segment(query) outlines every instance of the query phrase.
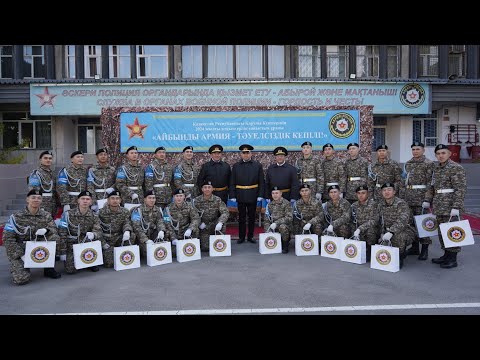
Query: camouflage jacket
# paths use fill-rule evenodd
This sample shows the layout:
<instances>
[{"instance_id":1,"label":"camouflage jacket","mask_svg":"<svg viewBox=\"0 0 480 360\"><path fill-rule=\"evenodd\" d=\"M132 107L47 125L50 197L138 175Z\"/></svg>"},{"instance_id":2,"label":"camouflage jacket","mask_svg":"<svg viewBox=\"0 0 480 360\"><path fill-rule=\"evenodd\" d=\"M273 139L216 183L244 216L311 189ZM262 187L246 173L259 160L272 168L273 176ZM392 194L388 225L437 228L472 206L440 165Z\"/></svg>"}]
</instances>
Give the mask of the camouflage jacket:
<instances>
[{"instance_id":1,"label":"camouflage jacket","mask_svg":"<svg viewBox=\"0 0 480 360\"><path fill-rule=\"evenodd\" d=\"M405 163L406 178L405 181L405 189L404 200L411 206L421 206L423 201L431 202L432 198L431 185L434 163L423 155L419 160L412 158ZM416 185L422 185L426 186L425 188L417 189L411 187Z\"/></svg>"},{"instance_id":2,"label":"camouflage jacket","mask_svg":"<svg viewBox=\"0 0 480 360\"><path fill-rule=\"evenodd\" d=\"M161 163L158 159L154 159L145 169L145 191L154 190L157 200L156 198L157 203L171 203L172 191L173 166L165 161ZM161 184L167 186L158 186Z\"/></svg>"},{"instance_id":3,"label":"camouflage jacket","mask_svg":"<svg viewBox=\"0 0 480 360\"><path fill-rule=\"evenodd\" d=\"M413 217L410 209L407 203L403 200L397 197L394 197L390 205L384 198L378 201L378 212L381 221L380 224L382 228L382 233L387 232L397 233L402 232L408 229L412 229Z\"/></svg>"},{"instance_id":4,"label":"camouflage jacket","mask_svg":"<svg viewBox=\"0 0 480 360\"><path fill-rule=\"evenodd\" d=\"M396 194L399 195L402 188L401 169L399 165L395 160L388 159L382 163L377 161L368 167L369 171L368 185L370 197L378 201L378 200L382 199L381 191L381 187L384 183L389 182L395 185Z\"/></svg>"},{"instance_id":5,"label":"camouflage jacket","mask_svg":"<svg viewBox=\"0 0 480 360\"><path fill-rule=\"evenodd\" d=\"M339 159L333 157L330 159L325 158L323 161L324 185L324 193L328 191L329 183L338 183L340 188L340 192L345 192L346 184L345 174L345 170L343 164Z\"/></svg>"},{"instance_id":6,"label":"camouflage jacket","mask_svg":"<svg viewBox=\"0 0 480 360\"><path fill-rule=\"evenodd\" d=\"M57 191L59 195L60 199L61 205L73 205L75 208L77 204L77 195L69 195L68 192L74 192L79 193L83 191L87 190L87 170L83 166L78 168L72 164L60 170L58 175L57 182Z\"/></svg>"},{"instance_id":7,"label":"camouflage jacket","mask_svg":"<svg viewBox=\"0 0 480 360\"><path fill-rule=\"evenodd\" d=\"M130 219L130 212L126 208L120 207L117 208L117 211L113 211L110 206L107 204L99 210L98 218L99 216L100 223L104 237L109 237L113 235L117 235L122 234L126 231L132 232L133 230Z\"/></svg>"},{"instance_id":8,"label":"camouflage jacket","mask_svg":"<svg viewBox=\"0 0 480 360\"><path fill-rule=\"evenodd\" d=\"M305 183L309 184L312 193L315 197L315 193L319 193L323 194L324 189L324 179L323 166L321 160L310 155L307 159L302 156L294 163L297 170L298 177L300 184ZM310 180L314 179L315 181Z\"/></svg>"},{"instance_id":9,"label":"camouflage jacket","mask_svg":"<svg viewBox=\"0 0 480 360\"><path fill-rule=\"evenodd\" d=\"M200 165L192 160L188 162L186 160L182 160L174 169L174 184L176 189L180 188L184 190L187 198L189 194L191 198L195 197L200 193L197 184L197 179L201 169ZM191 187L190 185L195 185ZM187 183L189 186L186 186Z\"/></svg>"},{"instance_id":10,"label":"camouflage jacket","mask_svg":"<svg viewBox=\"0 0 480 360\"><path fill-rule=\"evenodd\" d=\"M163 231L166 232L166 226L164 220L165 215L162 210L162 209L156 206L149 208L144 204L139 207L132 209L131 216L131 220L135 233L140 241L140 242L144 243L148 240L155 240L156 237L159 231Z\"/></svg>"},{"instance_id":11,"label":"camouflage jacket","mask_svg":"<svg viewBox=\"0 0 480 360\"><path fill-rule=\"evenodd\" d=\"M265 214L265 228L268 228L272 223L276 223L278 229L278 225L284 224L291 228L293 218L292 209L289 201L284 198L280 198L278 201L272 200L267 204Z\"/></svg>"},{"instance_id":12,"label":"camouflage jacket","mask_svg":"<svg viewBox=\"0 0 480 360\"><path fill-rule=\"evenodd\" d=\"M351 205L352 211L353 223L356 225L355 228L364 231L370 228L374 228L379 227L380 219L378 212L378 205L372 198L368 198L365 204L360 204L358 200Z\"/></svg>"},{"instance_id":13,"label":"camouflage jacket","mask_svg":"<svg viewBox=\"0 0 480 360\"><path fill-rule=\"evenodd\" d=\"M103 167L98 164L93 166L88 169L87 185L88 189L92 194L92 200L95 204L96 199L106 199L106 194L105 190L108 188L112 188L115 184L115 168L112 166L107 166Z\"/></svg>"},{"instance_id":14,"label":"camouflage jacket","mask_svg":"<svg viewBox=\"0 0 480 360\"><path fill-rule=\"evenodd\" d=\"M41 165L38 169L33 170L33 172L29 175L28 180L28 191L33 189L37 190L41 190L45 193L52 193L52 199L55 200L56 192L56 183L53 172L50 168Z\"/></svg>"},{"instance_id":15,"label":"camouflage jacket","mask_svg":"<svg viewBox=\"0 0 480 360\"><path fill-rule=\"evenodd\" d=\"M122 200L125 202L130 201L132 195L135 193L139 196L139 200L143 198L143 194L144 172L142 167L139 162L135 165L133 165L128 162L121 166L117 169L116 178L116 187L122 195ZM138 190L133 190L128 187L138 187Z\"/></svg>"},{"instance_id":16,"label":"camouflage jacket","mask_svg":"<svg viewBox=\"0 0 480 360\"><path fill-rule=\"evenodd\" d=\"M350 158L345 160L344 164L346 183L346 191L345 198L351 200L356 200L356 188L361 185L367 185L368 179L368 161L360 156L354 159ZM358 180L353 178L361 178Z\"/></svg>"},{"instance_id":17,"label":"camouflage jacket","mask_svg":"<svg viewBox=\"0 0 480 360\"><path fill-rule=\"evenodd\" d=\"M226 224L229 217L229 213L228 209L225 204L219 196L213 195L208 200L204 198L203 194L192 200L192 206L198 213L200 217L200 223L202 222L207 225L211 223L216 223L220 222Z\"/></svg>"},{"instance_id":18,"label":"camouflage jacket","mask_svg":"<svg viewBox=\"0 0 480 360\"><path fill-rule=\"evenodd\" d=\"M339 202L336 206L332 200L328 200L325 204L324 210L326 222L334 226L334 228L343 225L347 225L351 223L351 205L346 199L340 198Z\"/></svg>"},{"instance_id":19,"label":"camouflage jacket","mask_svg":"<svg viewBox=\"0 0 480 360\"><path fill-rule=\"evenodd\" d=\"M166 227L171 239L177 239L183 235L187 228L189 228L193 230L198 228L200 224L200 217L198 213L188 202L184 201L179 207L174 203L172 203L166 207L165 211ZM184 238L180 238L181 241Z\"/></svg>"},{"instance_id":20,"label":"camouflage jacket","mask_svg":"<svg viewBox=\"0 0 480 360\"><path fill-rule=\"evenodd\" d=\"M435 165L432 184L433 186L433 208L434 214L449 216L451 209L458 209L462 214L464 210L464 202L467 185L465 169L459 164L449 159L443 167L438 163ZM447 193L438 193L436 192L441 189L453 189L455 192Z\"/></svg>"},{"instance_id":21,"label":"camouflage jacket","mask_svg":"<svg viewBox=\"0 0 480 360\"><path fill-rule=\"evenodd\" d=\"M311 196L309 200L306 202L301 198L295 202L293 209L293 218L300 221L302 226L308 223L314 226L317 225L323 225L324 222L323 215L322 203Z\"/></svg>"},{"instance_id":22,"label":"camouflage jacket","mask_svg":"<svg viewBox=\"0 0 480 360\"><path fill-rule=\"evenodd\" d=\"M81 214L79 207L67 211L63 213L59 225L58 231L62 241L64 238L68 242L72 243L83 242L87 232L94 232L94 241L99 240L103 242L102 230L100 225L100 221L97 215L94 214L92 210L88 209L85 214Z\"/></svg>"}]
</instances>

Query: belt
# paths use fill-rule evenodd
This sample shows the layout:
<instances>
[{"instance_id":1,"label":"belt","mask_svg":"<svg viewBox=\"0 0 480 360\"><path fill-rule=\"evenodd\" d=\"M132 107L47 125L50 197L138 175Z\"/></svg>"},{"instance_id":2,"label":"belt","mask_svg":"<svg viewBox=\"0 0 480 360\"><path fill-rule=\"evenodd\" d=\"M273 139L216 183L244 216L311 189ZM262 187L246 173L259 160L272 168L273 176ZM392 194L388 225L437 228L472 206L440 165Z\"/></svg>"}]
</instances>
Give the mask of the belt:
<instances>
[{"instance_id":1,"label":"belt","mask_svg":"<svg viewBox=\"0 0 480 360\"><path fill-rule=\"evenodd\" d=\"M241 189L251 189L256 188L260 185L256 184L253 184L255 185L246 185L248 186L240 185L236 185L236 188Z\"/></svg>"},{"instance_id":2,"label":"belt","mask_svg":"<svg viewBox=\"0 0 480 360\"><path fill-rule=\"evenodd\" d=\"M407 185L407 189L426 189L426 185Z\"/></svg>"},{"instance_id":3,"label":"belt","mask_svg":"<svg viewBox=\"0 0 480 360\"><path fill-rule=\"evenodd\" d=\"M348 177L348 180L351 181L359 181L363 179L362 177Z\"/></svg>"},{"instance_id":4,"label":"belt","mask_svg":"<svg viewBox=\"0 0 480 360\"><path fill-rule=\"evenodd\" d=\"M95 192L102 193L106 191L106 189L95 189Z\"/></svg>"},{"instance_id":5,"label":"belt","mask_svg":"<svg viewBox=\"0 0 480 360\"><path fill-rule=\"evenodd\" d=\"M193 187L196 185L194 184L183 184L184 186L189 187Z\"/></svg>"},{"instance_id":6,"label":"belt","mask_svg":"<svg viewBox=\"0 0 480 360\"><path fill-rule=\"evenodd\" d=\"M153 187L157 188L164 187L168 187L171 185L167 183L162 183L164 184L154 184Z\"/></svg>"},{"instance_id":7,"label":"belt","mask_svg":"<svg viewBox=\"0 0 480 360\"><path fill-rule=\"evenodd\" d=\"M316 182L316 179L314 178L305 178L304 177L303 182Z\"/></svg>"},{"instance_id":8,"label":"belt","mask_svg":"<svg viewBox=\"0 0 480 360\"><path fill-rule=\"evenodd\" d=\"M45 197L52 197L52 193L42 193L42 196Z\"/></svg>"},{"instance_id":9,"label":"belt","mask_svg":"<svg viewBox=\"0 0 480 360\"><path fill-rule=\"evenodd\" d=\"M283 193L290 192L290 189L281 189L280 191Z\"/></svg>"},{"instance_id":10,"label":"belt","mask_svg":"<svg viewBox=\"0 0 480 360\"><path fill-rule=\"evenodd\" d=\"M132 190L139 190L139 186L129 186L128 188Z\"/></svg>"},{"instance_id":11,"label":"belt","mask_svg":"<svg viewBox=\"0 0 480 360\"><path fill-rule=\"evenodd\" d=\"M228 186L223 186L225 187L217 188L213 188L213 191L217 191L217 192L219 191L223 191L228 189Z\"/></svg>"},{"instance_id":12,"label":"belt","mask_svg":"<svg viewBox=\"0 0 480 360\"><path fill-rule=\"evenodd\" d=\"M339 183L337 182L334 182L330 183L326 183L326 186L339 185Z\"/></svg>"},{"instance_id":13,"label":"belt","mask_svg":"<svg viewBox=\"0 0 480 360\"><path fill-rule=\"evenodd\" d=\"M436 192L434 193L453 193L454 191L454 189L439 189L434 191Z\"/></svg>"},{"instance_id":14,"label":"belt","mask_svg":"<svg viewBox=\"0 0 480 360\"><path fill-rule=\"evenodd\" d=\"M79 192L68 192L68 195L77 196L81 193Z\"/></svg>"}]
</instances>

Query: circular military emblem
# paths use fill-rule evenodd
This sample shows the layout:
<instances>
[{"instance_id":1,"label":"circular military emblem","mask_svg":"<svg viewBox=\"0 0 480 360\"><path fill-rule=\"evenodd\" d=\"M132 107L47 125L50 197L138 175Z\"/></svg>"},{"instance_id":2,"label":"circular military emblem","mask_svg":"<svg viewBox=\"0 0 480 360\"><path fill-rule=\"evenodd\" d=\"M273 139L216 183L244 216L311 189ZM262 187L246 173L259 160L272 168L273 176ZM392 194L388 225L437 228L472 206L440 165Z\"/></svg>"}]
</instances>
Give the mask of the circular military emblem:
<instances>
[{"instance_id":1,"label":"circular military emblem","mask_svg":"<svg viewBox=\"0 0 480 360\"><path fill-rule=\"evenodd\" d=\"M301 248L305 251L310 251L314 249L314 242L313 240L309 238L306 238L301 241Z\"/></svg>"},{"instance_id":2,"label":"circular military emblem","mask_svg":"<svg viewBox=\"0 0 480 360\"><path fill-rule=\"evenodd\" d=\"M154 258L158 261L162 261L167 257L168 253L167 249L164 247L162 246L160 246L156 248L154 252Z\"/></svg>"},{"instance_id":3,"label":"circular military emblem","mask_svg":"<svg viewBox=\"0 0 480 360\"><path fill-rule=\"evenodd\" d=\"M460 242L464 240L466 235L464 230L462 228L455 226L447 230L447 235L449 239L450 240L454 242Z\"/></svg>"},{"instance_id":4,"label":"circular military emblem","mask_svg":"<svg viewBox=\"0 0 480 360\"><path fill-rule=\"evenodd\" d=\"M194 244L192 243L188 243L183 246L183 253L187 256L189 257L194 255L196 251L196 248Z\"/></svg>"},{"instance_id":5,"label":"circular military emblem","mask_svg":"<svg viewBox=\"0 0 480 360\"><path fill-rule=\"evenodd\" d=\"M354 258L357 256L358 252L357 247L353 244L351 243L346 246L345 246L344 250L345 254L348 258Z\"/></svg>"},{"instance_id":6,"label":"circular military emblem","mask_svg":"<svg viewBox=\"0 0 480 360\"><path fill-rule=\"evenodd\" d=\"M388 265L391 261L391 254L386 250L382 250L384 249L380 250L376 253L376 259L379 264L384 265Z\"/></svg>"},{"instance_id":7,"label":"circular military emblem","mask_svg":"<svg viewBox=\"0 0 480 360\"><path fill-rule=\"evenodd\" d=\"M42 246L38 246L31 250L30 256L32 260L33 261L37 263L43 263L48 260L49 256L50 256L49 251L48 249Z\"/></svg>"},{"instance_id":8,"label":"circular military emblem","mask_svg":"<svg viewBox=\"0 0 480 360\"><path fill-rule=\"evenodd\" d=\"M436 218L430 217L426 217L422 222L422 228L426 231L433 231L437 230L438 226L438 224L436 220Z\"/></svg>"},{"instance_id":9,"label":"circular military emblem","mask_svg":"<svg viewBox=\"0 0 480 360\"><path fill-rule=\"evenodd\" d=\"M81 252L80 257L81 261L86 264L90 264L94 262L97 259L98 255L96 250L92 248L86 248Z\"/></svg>"},{"instance_id":10,"label":"circular military emblem","mask_svg":"<svg viewBox=\"0 0 480 360\"><path fill-rule=\"evenodd\" d=\"M216 239L213 244L213 248L218 252L223 252L227 248L227 244L225 240L221 239Z\"/></svg>"},{"instance_id":11,"label":"circular military emblem","mask_svg":"<svg viewBox=\"0 0 480 360\"><path fill-rule=\"evenodd\" d=\"M123 265L127 266L132 264L134 262L135 258L135 256L133 252L129 250L125 250L127 251L123 251L120 255L120 261Z\"/></svg>"},{"instance_id":12,"label":"circular military emblem","mask_svg":"<svg viewBox=\"0 0 480 360\"><path fill-rule=\"evenodd\" d=\"M401 89L400 94L400 100L405 107L411 108L415 108L421 106L425 99L425 91L421 85L414 83L410 84L407 84Z\"/></svg>"},{"instance_id":13,"label":"circular military emblem","mask_svg":"<svg viewBox=\"0 0 480 360\"><path fill-rule=\"evenodd\" d=\"M354 118L350 114L341 112L336 114L330 119L329 124L329 130L335 137L343 139L348 137L352 135L355 130L356 125Z\"/></svg>"},{"instance_id":14,"label":"circular military emblem","mask_svg":"<svg viewBox=\"0 0 480 360\"><path fill-rule=\"evenodd\" d=\"M335 243L331 241L326 241L324 245L324 249L328 254L332 255L336 253L337 249L337 247Z\"/></svg>"},{"instance_id":15,"label":"circular military emblem","mask_svg":"<svg viewBox=\"0 0 480 360\"><path fill-rule=\"evenodd\" d=\"M277 241L275 237L269 236L264 240L264 244L267 249L274 249L277 245Z\"/></svg>"}]
</instances>

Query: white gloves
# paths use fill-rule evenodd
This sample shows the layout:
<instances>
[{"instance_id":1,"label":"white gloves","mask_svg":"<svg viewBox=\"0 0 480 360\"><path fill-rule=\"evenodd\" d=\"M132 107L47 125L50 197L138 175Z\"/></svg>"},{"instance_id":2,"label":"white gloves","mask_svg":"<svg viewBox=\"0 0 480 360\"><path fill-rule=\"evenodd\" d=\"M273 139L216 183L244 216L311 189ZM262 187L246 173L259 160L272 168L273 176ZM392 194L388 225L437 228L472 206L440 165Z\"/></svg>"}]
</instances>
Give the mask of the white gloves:
<instances>
[{"instance_id":1,"label":"white gloves","mask_svg":"<svg viewBox=\"0 0 480 360\"><path fill-rule=\"evenodd\" d=\"M392 236L393 238L393 233L389 232L388 232L384 234L382 238L383 240L387 240L387 241L391 240Z\"/></svg>"},{"instance_id":2,"label":"white gloves","mask_svg":"<svg viewBox=\"0 0 480 360\"><path fill-rule=\"evenodd\" d=\"M147 239L146 244L152 244L155 243L151 240L148 240Z\"/></svg>"},{"instance_id":3,"label":"white gloves","mask_svg":"<svg viewBox=\"0 0 480 360\"><path fill-rule=\"evenodd\" d=\"M88 232L87 231L86 236L89 240L93 240L94 238L94 233L92 232Z\"/></svg>"},{"instance_id":4,"label":"white gloves","mask_svg":"<svg viewBox=\"0 0 480 360\"><path fill-rule=\"evenodd\" d=\"M174 239L172 242L173 245L176 245L177 243L177 239Z\"/></svg>"},{"instance_id":5,"label":"white gloves","mask_svg":"<svg viewBox=\"0 0 480 360\"><path fill-rule=\"evenodd\" d=\"M104 243L106 244L101 247L105 250L106 250L110 248L110 245L108 243Z\"/></svg>"},{"instance_id":6,"label":"white gloves","mask_svg":"<svg viewBox=\"0 0 480 360\"><path fill-rule=\"evenodd\" d=\"M422 203L422 208L427 209L431 208L430 207L430 203L425 201Z\"/></svg>"},{"instance_id":7,"label":"white gloves","mask_svg":"<svg viewBox=\"0 0 480 360\"><path fill-rule=\"evenodd\" d=\"M139 195L138 197L138 194L134 193L133 192L131 196L132 200L138 199Z\"/></svg>"},{"instance_id":8,"label":"white gloves","mask_svg":"<svg viewBox=\"0 0 480 360\"><path fill-rule=\"evenodd\" d=\"M310 222L309 224L308 222L303 228L303 230L307 231L310 230L311 226Z\"/></svg>"},{"instance_id":9,"label":"white gloves","mask_svg":"<svg viewBox=\"0 0 480 360\"><path fill-rule=\"evenodd\" d=\"M199 227L199 229L203 230L204 229L206 228L206 224L202 222Z\"/></svg>"},{"instance_id":10,"label":"white gloves","mask_svg":"<svg viewBox=\"0 0 480 360\"><path fill-rule=\"evenodd\" d=\"M114 191L114 188L110 187L106 189L106 193L109 194Z\"/></svg>"},{"instance_id":11,"label":"white gloves","mask_svg":"<svg viewBox=\"0 0 480 360\"><path fill-rule=\"evenodd\" d=\"M190 237L192 232L193 231L189 228L185 231L184 236L185 237Z\"/></svg>"},{"instance_id":12,"label":"white gloves","mask_svg":"<svg viewBox=\"0 0 480 360\"><path fill-rule=\"evenodd\" d=\"M63 211L64 212L65 212L69 210L70 210L70 206L71 205L67 204L65 206L64 204Z\"/></svg>"},{"instance_id":13,"label":"white gloves","mask_svg":"<svg viewBox=\"0 0 480 360\"><path fill-rule=\"evenodd\" d=\"M161 232L160 230L157 236L157 239L163 240L164 238L164 231L161 230Z\"/></svg>"},{"instance_id":14,"label":"white gloves","mask_svg":"<svg viewBox=\"0 0 480 360\"><path fill-rule=\"evenodd\" d=\"M361 230L359 229L357 229L355 230L353 235L355 236L353 237L359 237Z\"/></svg>"},{"instance_id":15,"label":"white gloves","mask_svg":"<svg viewBox=\"0 0 480 360\"><path fill-rule=\"evenodd\" d=\"M321 200L322 198L322 194L320 193L316 193L315 197L316 197L317 200Z\"/></svg>"},{"instance_id":16,"label":"white gloves","mask_svg":"<svg viewBox=\"0 0 480 360\"><path fill-rule=\"evenodd\" d=\"M47 230L48 229L42 228L41 228L37 230L35 234L36 235L42 236L46 234Z\"/></svg>"},{"instance_id":17,"label":"white gloves","mask_svg":"<svg viewBox=\"0 0 480 360\"><path fill-rule=\"evenodd\" d=\"M459 215L459 210L457 209L452 209L450 213L451 218L452 217L455 216L459 216L460 214Z\"/></svg>"},{"instance_id":18,"label":"white gloves","mask_svg":"<svg viewBox=\"0 0 480 360\"><path fill-rule=\"evenodd\" d=\"M215 226L215 231L220 231L222 228L223 224L224 223L220 222Z\"/></svg>"},{"instance_id":19,"label":"white gloves","mask_svg":"<svg viewBox=\"0 0 480 360\"><path fill-rule=\"evenodd\" d=\"M130 238L130 231L125 231L122 238L123 241L131 239Z\"/></svg>"},{"instance_id":20,"label":"white gloves","mask_svg":"<svg viewBox=\"0 0 480 360\"><path fill-rule=\"evenodd\" d=\"M327 228L327 232L333 233L333 225L329 225Z\"/></svg>"},{"instance_id":21,"label":"white gloves","mask_svg":"<svg viewBox=\"0 0 480 360\"><path fill-rule=\"evenodd\" d=\"M235 202L237 202L236 198L230 198L230 201Z\"/></svg>"},{"instance_id":22,"label":"white gloves","mask_svg":"<svg viewBox=\"0 0 480 360\"><path fill-rule=\"evenodd\" d=\"M257 197L257 202L261 201L264 199L261 197Z\"/></svg>"},{"instance_id":23,"label":"white gloves","mask_svg":"<svg viewBox=\"0 0 480 360\"><path fill-rule=\"evenodd\" d=\"M272 223L269 227L270 229L275 230L277 226L277 224L276 223Z\"/></svg>"},{"instance_id":24,"label":"white gloves","mask_svg":"<svg viewBox=\"0 0 480 360\"><path fill-rule=\"evenodd\" d=\"M66 261L66 255L60 255L60 261Z\"/></svg>"}]
</instances>

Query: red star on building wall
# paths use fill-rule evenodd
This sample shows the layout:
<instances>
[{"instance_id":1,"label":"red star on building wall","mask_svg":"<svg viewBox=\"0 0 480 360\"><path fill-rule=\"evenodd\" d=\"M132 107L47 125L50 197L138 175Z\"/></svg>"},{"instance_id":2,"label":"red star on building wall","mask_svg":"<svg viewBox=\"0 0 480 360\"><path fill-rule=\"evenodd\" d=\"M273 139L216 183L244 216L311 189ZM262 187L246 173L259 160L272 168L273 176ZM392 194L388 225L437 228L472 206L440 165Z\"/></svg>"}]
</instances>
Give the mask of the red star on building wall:
<instances>
[{"instance_id":1,"label":"red star on building wall","mask_svg":"<svg viewBox=\"0 0 480 360\"><path fill-rule=\"evenodd\" d=\"M44 90L45 91L41 94L35 94L39 99L40 103L40 107L43 107L44 105L48 105L52 107L54 107L54 100L57 95L49 93L48 87L45 87Z\"/></svg>"},{"instance_id":2,"label":"red star on building wall","mask_svg":"<svg viewBox=\"0 0 480 360\"><path fill-rule=\"evenodd\" d=\"M141 125L138 120L138 118L135 118L134 123L129 125L127 124L126 126L129 130L129 140L133 137L138 137L142 139L144 139L144 134L148 125Z\"/></svg>"}]
</instances>

